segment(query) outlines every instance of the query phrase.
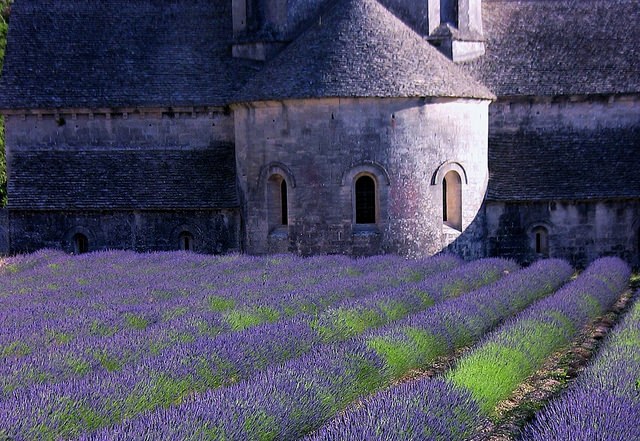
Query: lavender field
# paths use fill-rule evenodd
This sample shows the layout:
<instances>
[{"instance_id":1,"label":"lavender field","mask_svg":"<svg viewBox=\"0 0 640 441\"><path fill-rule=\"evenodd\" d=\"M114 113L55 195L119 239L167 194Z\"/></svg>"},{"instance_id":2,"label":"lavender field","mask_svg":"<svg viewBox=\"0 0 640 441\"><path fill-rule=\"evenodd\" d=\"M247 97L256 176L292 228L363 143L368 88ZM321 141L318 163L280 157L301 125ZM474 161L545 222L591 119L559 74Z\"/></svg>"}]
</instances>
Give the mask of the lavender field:
<instances>
[{"instance_id":1,"label":"lavender field","mask_svg":"<svg viewBox=\"0 0 640 441\"><path fill-rule=\"evenodd\" d=\"M288 255L253 257L241 255L205 256L183 252L148 254L114 251L72 256L46 249L31 255L6 258L0 262L0 440L104 440L155 439L213 440L372 439L468 439L482 419L490 416L492 406L553 350L565 344L584 322L605 310L626 287L630 269L618 259L603 259L563 288L574 272L566 262L549 259L522 269L506 259L487 259L466 263L449 255L413 260L390 256L354 259L339 255L305 258ZM443 379L394 384L459 349L476 345L476 349ZM490 380L489 386L468 381L478 369L487 380L498 357L505 357L504 367L526 358L530 367L498 387L505 375ZM499 388L501 396L482 394Z\"/></svg>"}]
</instances>

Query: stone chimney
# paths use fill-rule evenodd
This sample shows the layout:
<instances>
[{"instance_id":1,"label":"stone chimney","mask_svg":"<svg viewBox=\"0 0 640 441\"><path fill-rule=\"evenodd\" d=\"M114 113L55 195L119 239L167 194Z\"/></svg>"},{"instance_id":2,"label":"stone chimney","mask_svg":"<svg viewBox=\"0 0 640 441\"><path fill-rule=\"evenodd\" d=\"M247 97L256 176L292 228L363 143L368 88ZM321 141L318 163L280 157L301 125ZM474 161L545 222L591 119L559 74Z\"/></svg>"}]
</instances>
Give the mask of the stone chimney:
<instances>
[{"instance_id":1,"label":"stone chimney","mask_svg":"<svg viewBox=\"0 0 640 441\"><path fill-rule=\"evenodd\" d=\"M481 0L427 0L429 4L429 11L439 15L439 24L433 29L432 25L435 21L434 17L429 17L429 33L426 39L454 62L468 61L484 55L485 49L482 22L482 9Z\"/></svg>"},{"instance_id":2,"label":"stone chimney","mask_svg":"<svg viewBox=\"0 0 640 441\"><path fill-rule=\"evenodd\" d=\"M245 58L264 61L273 57L280 51L316 18L328 0L232 0L232 5L234 44L232 48L233 56L237 58Z\"/></svg>"},{"instance_id":3,"label":"stone chimney","mask_svg":"<svg viewBox=\"0 0 640 441\"><path fill-rule=\"evenodd\" d=\"M481 0L378 0L387 8L446 55L455 62L461 62L477 58L485 53L482 23Z\"/></svg>"},{"instance_id":4,"label":"stone chimney","mask_svg":"<svg viewBox=\"0 0 640 441\"><path fill-rule=\"evenodd\" d=\"M276 55L287 43L287 0L232 0L232 17L234 41L232 48L232 57L264 61Z\"/></svg>"}]
</instances>

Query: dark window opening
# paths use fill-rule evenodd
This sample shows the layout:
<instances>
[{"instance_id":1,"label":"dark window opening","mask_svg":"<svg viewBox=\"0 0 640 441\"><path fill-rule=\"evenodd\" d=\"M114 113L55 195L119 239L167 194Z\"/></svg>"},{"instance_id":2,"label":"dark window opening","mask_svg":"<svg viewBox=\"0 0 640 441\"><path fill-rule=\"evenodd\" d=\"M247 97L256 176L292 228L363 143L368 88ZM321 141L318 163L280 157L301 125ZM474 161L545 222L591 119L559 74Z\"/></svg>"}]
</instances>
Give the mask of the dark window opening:
<instances>
[{"instance_id":1,"label":"dark window opening","mask_svg":"<svg viewBox=\"0 0 640 441\"><path fill-rule=\"evenodd\" d=\"M449 23L457 27L458 27L459 23L458 16L459 18L458 5L458 0L440 0L440 13L441 23Z\"/></svg>"},{"instance_id":2,"label":"dark window opening","mask_svg":"<svg viewBox=\"0 0 640 441\"><path fill-rule=\"evenodd\" d=\"M284 231L282 227L289 225L288 198L288 186L286 181L280 174L274 174L268 179L266 189L266 197L267 219L270 232L278 231L280 232Z\"/></svg>"},{"instance_id":3,"label":"dark window opening","mask_svg":"<svg viewBox=\"0 0 640 441\"><path fill-rule=\"evenodd\" d=\"M286 182L283 178L280 185L280 189L281 219L281 225L288 225L288 210L287 191L287 187Z\"/></svg>"},{"instance_id":4,"label":"dark window opening","mask_svg":"<svg viewBox=\"0 0 640 441\"><path fill-rule=\"evenodd\" d=\"M73 236L74 248L74 254L81 254L89 252L89 244L88 239L84 234L78 233Z\"/></svg>"},{"instance_id":5,"label":"dark window opening","mask_svg":"<svg viewBox=\"0 0 640 441\"><path fill-rule=\"evenodd\" d=\"M373 178L369 176L362 176L356 180L355 187L355 198L356 224L372 224L376 223L376 193L375 182Z\"/></svg>"},{"instance_id":6,"label":"dark window opening","mask_svg":"<svg viewBox=\"0 0 640 441\"><path fill-rule=\"evenodd\" d=\"M548 230L544 227L541 226L534 228L532 232L534 236L534 245L535 253L544 256L548 256L549 251L548 238Z\"/></svg>"},{"instance_id":7,"label":"dark window opening","mask_svg":"<svg viewBox=\"0 0 640 441\"><path fill-rule=\"evenodd\" d=\"M540 253L542 248L541 232L537 232L536 235L536 244L535 249L536 247L536 253Z\"/></svg>"},{"instance_id":8,"label":"dark window opening","mask_svg":"<svg viewBox=\"0 0 640 441\"><path fill-rule=\"evenodd\" d=\"M447 196L447 182L445 178L442 183L443 187L443 221L447 223L448 217Z\"/></svg>"},{"instance_id":9,"label":"dark window opening","mask_svg":"<svg viewBox=\"0 0 640 441\"><path fill-rule=\"evenodd\" d=\"M193 237L191 233L187 232L182 232L180 235L179 240L180 250L187 251L193 251L194 243Z\"/></svg>"}]
</instances>

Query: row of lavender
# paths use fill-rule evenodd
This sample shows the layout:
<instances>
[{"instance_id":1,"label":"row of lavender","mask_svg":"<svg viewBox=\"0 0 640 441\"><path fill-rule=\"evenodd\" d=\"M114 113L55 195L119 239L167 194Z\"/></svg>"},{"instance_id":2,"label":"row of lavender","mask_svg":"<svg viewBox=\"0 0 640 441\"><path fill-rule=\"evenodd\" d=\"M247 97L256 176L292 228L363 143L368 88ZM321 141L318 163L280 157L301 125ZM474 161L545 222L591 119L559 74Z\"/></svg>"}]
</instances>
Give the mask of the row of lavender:
<instances>
[{"instance_id":1,"label":"row of lavender","mask_svg":"<svg viewBox=\"0 0 640 441\"><path fill-rule=\"evenodd\" d=\"M525 429L523 437L524 441L552 441L589 440L593 441L640 440L640 302L636 301L633 308L607 339L604 346L595 359L569 390L551 403L537 415L533 423Z\"/></svg>"},{"instance_id":2,"label":"row of lavender","mask_svg":"<svg viewBox=\"0 0 640 441\"><path fill-rule=\"evenodd\" d=\"M173 348L195 343L206 344L234 332L227 319L244 317L252 326L242 326L240 330L260 325L261 320L254 320L256 291L261 293L265 303L259 308L270 308L273 313L270 322L282 321L285 328L292 319L286 319L311 309L314 318L325 309L349 298L358 298L394 286L413 286L415 280L458 267L460 261L448 255L420 261L409 261L395 257L352 260L345 257L332 257L305 259L286 256L264 259L241 257L206 257L182 253L143 255L119 252L102 253L74 258L60 253L40 252L25 263L25 257L15 258L28 268L0 278L3 294L18 278L26 292L6 294L0 304L5 319L0 346L0 354L8 361L0 366L0 395L34 383L50 383L80 378L90 374L100 376L140 362L140 358L157 358ZM79 296L64 280L83 280L84 295ZM283 292L281 278L300 283L300 287ZM212 296L206 287L214 284L226 287L222 295ZM180 292L161 300L153 299L152 292ZM119 329L113 323L128 322L130 326ZM172 276L166 276L170 265L173 269ZM257 284L254 280L256 271L260 271ZM251 265L255 260L259 269L252 269ZM58 287L53 293L49 288L52 284ZM288 308L288 315L278 313Z\"/></svg>"},{"instance_id":3,"label":"row of lavender","mask_svg":"<svg viewBox=\"0 0 640 441\"><path fill-rule=\"evenodd\" d=\"M29 258L19 257L3 262L3 273L12 276L0 278L0 305L7 310L5 321L8 325L0 335L0 346L11 342L9 331L22 335L33 331L45 341L50 335L43 335L23 321L24 311L47 318L46 329L73 335L78 329L108 334L127 328L153 325L181 313L160 306L175 299L180 299L181 307L215 312L226 311L224 327L244 326L234 320L243 314L251 322L251 308L266 307L273 309L271 316L296 312L291 308L314 309L316 303L322 304L334 297L350 294L348 284L339 292L318 285L333 283L336 279L375 284L380 278L370 281L363 281L362 273L376 276L381 273L396 282L412 277L423 278L421 262L411 263L402 259L384 258L353 260L343 256L304 259L288 256L263 259L241 256L210 257L181 253L142 255L124 252L112 252L73 257L50 251L43 251ZM87 307L87 298L91 299L90 306L104 315L103 321L87 323L78 322L78 309ZM290 299L299 299L295 292L314 287L320 298L309 296L297 304ZM449 258L446 268L459 264ZM238 306L242 310L232 314Z\"/></svg>"},{"instance_id":4,"label":"row of lavender","mask_svg":"<svg viewBox=\"0 0 640 441\"><path fill-rule=\"evenodd\" d=\"M361 407L345 414L324 427L308 440L316 441L385 439L392 440L443 439L450 440L463 440L471 438L484 419L492 415L496 404L508 397L525 378L539 368L546 357L566 344L587 322L608 309L625 289L629 280L630 270L627 264L616 258L604 258L595 262L577 279L553 295L538 302L490 334L470 353L461 359L457 366L443 378L427 379L382 392L365 401ZM548 439L596 439L588 437L555 438L552 434ZM605 433L601 439L608 439L609 433ZM531 439L539 439L535 433ZM562 418L557 425L564 424Z\"/></svg>"},{"instance_id":5,"label":"row of lavender","mask_svg":"<svg viewBox=\"0 0 640 441\"><path fill-rule=\"evenodd\" d=\"M246 381L193 396L183 404L157 410L126 421L112 428L85 434L81 439L102 440L166 438L188 440L200 439L245 440L296 439L316 429L354 401L406 375L412 368L422 366L458 347L470 344L500 322L532 302L553 292L571 276L573 270L564 261L548 260L516 272L491 285L445 302L352 340L339 344L317 346L309 353L279 365L270 367L255 374Z\"/></svg>"},{"instance_id":6,"label":"row of lavender","mask_svg":"<svg viewBox=\"0 0 640 441\"><path fill-rule=\"evenodd\" d=\"M111 372L69 372L68 366L51 363L51 357L44 357L38 372L49 372L46 380L12 390L0 403L0 420L7 422L7 431L15 438L54 439L71 436L134 416L139 413L178 402L195 392L235 382L271 364L294 358L323 342L336 342L425 308L447 297L452 297L493 281L507 273L517 269L517 265L501 259L487 259L436 275L421 282L403 282L394 288L383 289L369 296L361 296L359 301L349 298L318 314L301 314L293 318L260 325L243 331L182 341L158 354L139 355L133 362L124 363L119 359ZM460 262L448 256L423 260L417 268L414 263L408 263L414 273L418 270L423 274L433 273L447 267L457 266ZM86 351L80 339L66 344L54 358L76 357ZM386 271L394 270L391 258L376 258L366 262L369 267L385 265ZM117 342L120 349L126 352L131 345L127 338L115 336L112 340ZM35 360L22 357L22 365L28 367ZM377 268L378 277L387 273ZM395 275L403 272L395 268ZM390 279L392 285L399 284Z\"/></svg>"}]
</instances>

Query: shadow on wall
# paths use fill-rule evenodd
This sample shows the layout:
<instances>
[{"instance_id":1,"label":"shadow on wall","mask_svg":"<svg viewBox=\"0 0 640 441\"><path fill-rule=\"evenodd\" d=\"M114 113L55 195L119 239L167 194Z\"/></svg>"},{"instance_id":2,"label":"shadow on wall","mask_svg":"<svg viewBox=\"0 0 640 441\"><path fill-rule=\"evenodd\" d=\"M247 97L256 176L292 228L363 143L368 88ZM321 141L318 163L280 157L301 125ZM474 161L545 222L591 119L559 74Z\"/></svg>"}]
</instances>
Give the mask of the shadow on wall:
<instances>
[{"instance_id":1,"label":"shadow on wall","mask_svg":"<svg viewBox=\"0 0 640 441\"><path fill-rule=\"evenodd\" d=\"M486 213L484 203L470 224L461 232L449 226L447 221L443 222L443 245L442 243L443 252L450 252L461 257L466 260L473 260L485 257L487 256L486 235Z\"/></svg>"},{"instance_id":2,"label":"shadow on wall","mask_svg":"<svg viewBox=\"0 0 640 441\"><path fill-rule=\"evenodd\" d=\"M627 261L636 269L640 269L640 203L631 201L559 202L535 202L521 203L485 202L482 212L485 220L482 240L486 256L511 258L524 265L547 257L564 259L577 268L585 268L589 263L602 256L617 256ZM469 243L478 238L477 230L473 229L462 233L458 239L449 246L450 251L465 257L464 252Z\"/></svg>"}]
</instances>

